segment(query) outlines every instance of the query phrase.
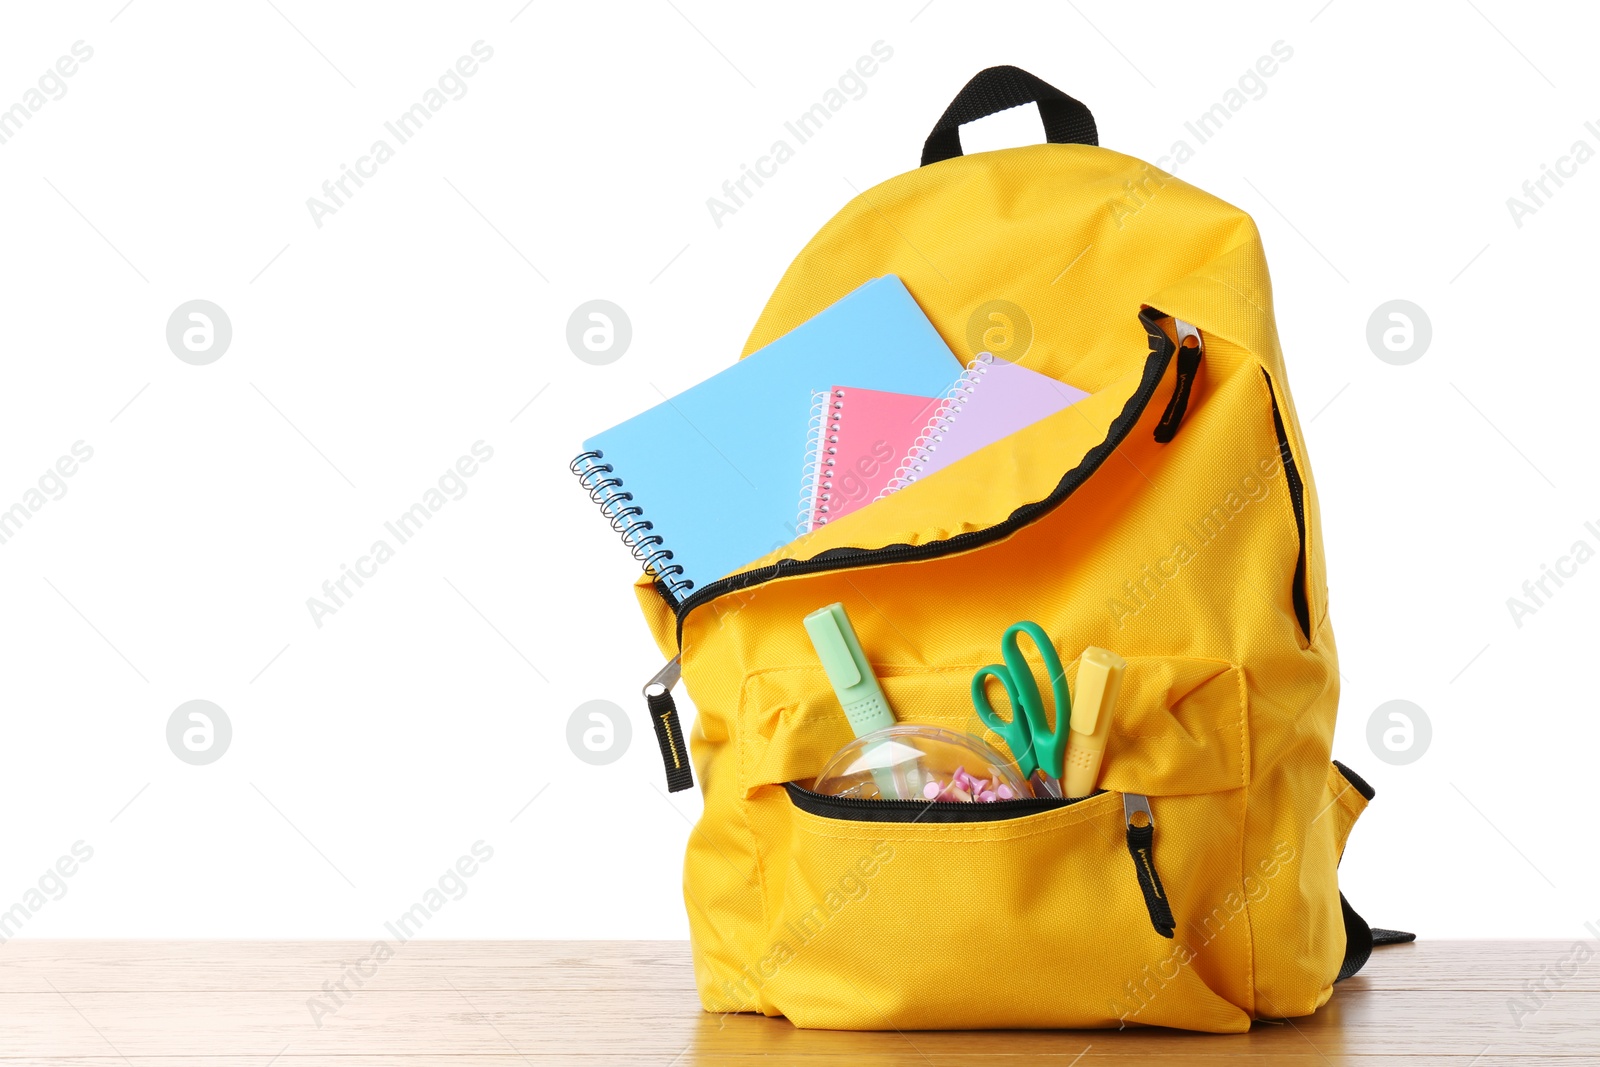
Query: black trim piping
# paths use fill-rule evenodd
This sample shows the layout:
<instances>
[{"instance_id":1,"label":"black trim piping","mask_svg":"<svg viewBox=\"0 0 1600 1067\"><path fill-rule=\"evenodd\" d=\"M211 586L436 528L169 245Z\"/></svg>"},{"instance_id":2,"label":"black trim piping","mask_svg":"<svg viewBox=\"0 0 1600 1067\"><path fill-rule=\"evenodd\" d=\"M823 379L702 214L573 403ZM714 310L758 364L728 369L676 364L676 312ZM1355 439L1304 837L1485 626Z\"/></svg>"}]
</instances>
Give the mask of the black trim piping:
<instances>
[{"instance_id":1,"label":"black trim piping","mask_svg":"<svg viewBox=\"0 0 1600 1067\"><path fill-rule=\"evenodd\" d=\"M1086 481L1126 438L1149 404L1177 348L1158 323L1167 315L1147 306L1138 315L1148 334L1150 349L1140 385L1113 422L1104 441L1088 452L1074 469L1064 474L1047 498L1017 507L1007 519L993 526L918 545L897 544L874 549L839 547L805 560L781 559L764 567L731 575L703 586L675 604L677 645L681 651L684 621L691 610L718 597L783 578L883 564L926 560L970 550L1003 538L1050 513Z\"/></svg>"}]
</instances>

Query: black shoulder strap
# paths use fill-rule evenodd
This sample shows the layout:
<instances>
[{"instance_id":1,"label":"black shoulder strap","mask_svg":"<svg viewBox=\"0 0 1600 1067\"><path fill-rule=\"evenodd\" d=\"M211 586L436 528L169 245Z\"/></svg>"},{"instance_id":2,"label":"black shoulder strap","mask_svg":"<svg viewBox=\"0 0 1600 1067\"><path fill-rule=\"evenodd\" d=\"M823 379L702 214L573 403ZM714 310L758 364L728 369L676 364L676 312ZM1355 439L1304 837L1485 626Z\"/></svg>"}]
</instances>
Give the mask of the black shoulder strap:
<instances>
[{"instance_id":1,"label":"black shoulder strap","mask_svg":"<svg viewBox=\"0 0 1600 1067\"><path fill-rule=\"evenodd\" d=\"M1345 954L1335 981L1341 981L1359 972L1369 959L1374 947L1416 941L1416 935L1409 932L1371 927L1349 904L1341 890L1340 897L1342 915L1346 936ZM1363 778L1340 761L1334 760L1334 765L1347 782L1369 802L1375 797L1375 789Z\"/></svg>"},{"instance_id":2,"label":"black shoulder strap","mask_svg":"<svg viewBox=\"0 0 1600 1067\"><path fill-rule=\"evenodd\" d=\"M1341 891L1340 898L1343 921L1346 935L1346 946L1343 960L1335 981L1341 981L1358 973L1368 961L1375 946L1414 942L1417 936L1413 933L1372 927L1351 907Z\"/></svg>"},{"instance_id":3,"label":"black shoulder strap","mask_svg":"<svg viewBox=\"0 0 1600 1067\"><path fill-rule=\"evenodd\" d=\"M1369 961L1374 945L1371 928L1361 916L1351 907L1341 891L1340 899L1346 942L1344 957L1335 981L1342 981L1354 975Z\"/></svg>"},{"instance_id":4,"label":"black shoulder strap","mask_svg":"<svg viewBox=\"0 0 1600 1067\"><path fill-rule=\"evenodd\" d=\"M1416 933L1373 927L1371 929L1373 943L1375 947L1397 944L1414 942L1417 937Z\"/></svg>"}]
</instances>

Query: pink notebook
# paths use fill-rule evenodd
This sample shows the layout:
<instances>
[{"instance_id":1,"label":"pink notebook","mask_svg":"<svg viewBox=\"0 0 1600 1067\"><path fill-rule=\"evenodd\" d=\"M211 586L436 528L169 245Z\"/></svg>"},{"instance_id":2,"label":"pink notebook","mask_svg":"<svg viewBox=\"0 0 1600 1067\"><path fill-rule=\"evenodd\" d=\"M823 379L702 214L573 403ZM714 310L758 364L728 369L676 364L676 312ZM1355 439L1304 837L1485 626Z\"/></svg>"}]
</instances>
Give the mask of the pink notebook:
<instances>
[{"instance_id":1,"label":"pink notebook","mask_svg":"<svg viewBox=\"0 0 1600 1067\"><path fill-rule=\"evenodd\" d=\"M912 395L836 385L826 393L815 394L809 454L798 522L803 532L821 527L874 501L895 475L901 461L943 402L943 398Z\"/></svg>"},{"instance_id":2,"label":"pink notebook","mask_svg":"<svg viewBox=\"0 0 1600 1067\"><path fill-rule=\"evenodd\" d=\"M880 495L885 495L931 475L965 457L1085 398L1089 394L1058 380L983 352L978 354L907 449L897 471Z\"/></svg>"}]
</instances>

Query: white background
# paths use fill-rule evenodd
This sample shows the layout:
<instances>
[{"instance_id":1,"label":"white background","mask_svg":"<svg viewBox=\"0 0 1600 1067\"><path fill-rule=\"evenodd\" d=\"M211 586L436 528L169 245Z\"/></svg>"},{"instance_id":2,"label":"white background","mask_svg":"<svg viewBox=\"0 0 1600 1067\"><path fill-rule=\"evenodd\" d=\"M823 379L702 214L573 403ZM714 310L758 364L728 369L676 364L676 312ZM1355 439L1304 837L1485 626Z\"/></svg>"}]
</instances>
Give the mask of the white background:
<instances>
[{"instance_id":1,"label":"white background","mask_svg":"<svg viewBox=\"0 0 1600 1067\"><path fill-rule=\"evenodd\" d=\"M635 571L565 470L580 439L729 364L792 254L853 193L915 166L926 131L967 77L994 63L1019 64L1089 103L1105 145L1154 160L1280 39L1294 56L1178 174L1254 214L1267 244L1288 366L1320 493L1345 692L1335 753L1370 778L1380 794L1353 837L1341 881L1371 920L1432 936L1577 936L1600 915L1600 861L1588 846L1597 722L1594 637L1600 563L1587 565L1518 628L1505 603L1600 518L1593 466L1597 161L1516 227L1505 202L1600 119L1592 51L1598 20L1575 5L1363 2L1188 4L728 3L330 5L103 0L92 4L9 6L0 18L0 106L10 106L79 39L94 55L0 151L4 388L0 390L0 508L16 502L79 439L95 454L0 552L0 641L4 650L1 909L81 839L95 855L26 926L26 936L372 937L480 839L495 855L425 930L428 937L684 937L680 854L698 796L667 796L637 688L660 665L628 587ZM479 439L495 454L419 535L318 629L305 605ZM894 55L835 118L719 229L704 204L881 39ZM466 87L319 229L305 205L480 39L495 51ZM580 363L564 342L568 314L593 297L618 302L633 320L632 348L610 367ZM613 700L634 716L632 749L605 768L580 763L564 740L568 715L590 699ZM1431 348L1409 367L1380 363L1364 341L1368 315L1393 297L1418 302L1434 324ZM164 341L167 316L195 297L221 304L233 322L232 347L209 367L180 363ZM1396 697L1416 701L1433 722L1433 745L1415 764L1389 767L1367 748L1368 715ZM168 715L196 697L225 708L235 736L218 763L189 767L166 748ZM1038 140L1032 108L968 128L968 151Z\"/></svg>"}]
</instances>

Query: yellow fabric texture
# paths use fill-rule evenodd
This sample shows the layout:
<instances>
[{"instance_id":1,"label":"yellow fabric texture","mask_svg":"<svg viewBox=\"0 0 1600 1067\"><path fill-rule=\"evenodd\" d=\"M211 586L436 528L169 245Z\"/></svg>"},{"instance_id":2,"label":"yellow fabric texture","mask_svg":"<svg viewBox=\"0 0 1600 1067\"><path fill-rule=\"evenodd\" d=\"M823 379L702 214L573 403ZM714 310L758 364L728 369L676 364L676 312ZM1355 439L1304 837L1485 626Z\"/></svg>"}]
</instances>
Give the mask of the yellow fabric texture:
<instances>
[{"instance_id":1,"label":"yellow fabric texture","mask_svg":"<svg viewBox=\"0 0 1600 1067\"><path fill-rule=\"evenodd\" d=\"M1328 762L1339 688L1315 494L1277 340L1270 283L1255 224L1243 212L1138 160L1093 146L1045 145L955 158L895 178L856 197L799 253L752 332L748 355L878 275L898 274L959 359L973 357L973 314L1004 300L1026 318L1027 348L994 351L1091 392L1090 398L744 568L839 549L923 544L999 524L1021 505L1041 500L1098 445L1138 389L1152 351L1138 312L1148 306L1199 326L1205 351L1180 430L1169 444L1153 438L1177 377L1172 360L1124 441L1056 508L1005 538L956 555L781 578L695 606L682 621L683 680L698 712L689 738L705 808L689 842L683 879L699 990L706 1010L782 1013L799 1026L848 1029L1168 1026L1219 1032L1246 1030L1252 1018L1305 1016L1327 1000L1345 948L1335 867L1363 799ZM1001 632L1020 618L1040 623L1068 664L1089 644L1116 650L1129 664L1102 775L1103 796L1017 820L905 825L821 817L796 808L781 784L808 784L850 733L800 623L807 612L843 601L899 720L982 732L967 695L973 670L996 660ZM1124 837L1121 791L1148 795L1155 820L1154 858L1178 923L1172 940L1152 929ZM1302 633L1291 600L1300 542L1271 411L1274 390L1304 489L1310 634ZM635 591L664 654L679 652L673 611L646 577ZM983 314L976 336L1017 346L1024 330Z\"/></svg>"}]
</instances>

